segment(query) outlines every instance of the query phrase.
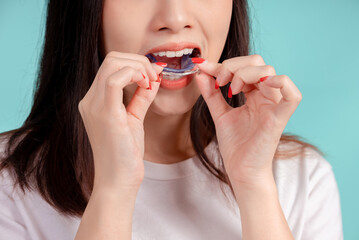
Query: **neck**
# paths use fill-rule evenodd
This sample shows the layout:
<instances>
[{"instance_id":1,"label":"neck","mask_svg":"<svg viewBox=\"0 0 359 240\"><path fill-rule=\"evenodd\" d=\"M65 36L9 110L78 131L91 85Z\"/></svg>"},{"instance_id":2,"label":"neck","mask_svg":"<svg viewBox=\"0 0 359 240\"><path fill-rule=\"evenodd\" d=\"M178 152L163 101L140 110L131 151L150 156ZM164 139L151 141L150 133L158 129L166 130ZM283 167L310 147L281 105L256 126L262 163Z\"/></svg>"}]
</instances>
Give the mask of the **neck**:
<instances>
[{"instance_id":1,"label":"neck","mask_svg":"<svg viewBox=\"0 0 359 240\"><path fill-rule=\"evenodd\" d=\"M191 111L181 115L162 116L157 114L149 109L144 120L145 142L145 151L144 158L145 160L157 163L168 164L179 162L195 155L192 145L189 128Z\"/></svg>"}]
</instances>

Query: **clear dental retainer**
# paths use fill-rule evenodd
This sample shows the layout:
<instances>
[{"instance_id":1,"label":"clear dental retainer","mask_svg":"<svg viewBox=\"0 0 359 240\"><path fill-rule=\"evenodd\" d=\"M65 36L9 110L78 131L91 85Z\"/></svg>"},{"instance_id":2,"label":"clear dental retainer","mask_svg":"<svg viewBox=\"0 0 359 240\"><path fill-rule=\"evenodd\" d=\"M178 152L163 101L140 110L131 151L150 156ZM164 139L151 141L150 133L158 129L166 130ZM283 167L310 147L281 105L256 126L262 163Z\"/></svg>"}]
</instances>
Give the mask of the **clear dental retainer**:
<instances>
[{"instance_id":1,"label":"clear dental retainer","mask_svg":"<svg viewBox=\"0 0 359 240\"><path fill-rule=\"evenodd\" d=\"M162 76L169 80L175 80L185 76L193 74L199 72L199 69L192 61L189 54L183 56L181 60L181 69L175 69L167 67L164 68L162 72ZM146 57L153 63L157 62L156 58L151 54L147 54Z\"/></svg>"}]
</instances>

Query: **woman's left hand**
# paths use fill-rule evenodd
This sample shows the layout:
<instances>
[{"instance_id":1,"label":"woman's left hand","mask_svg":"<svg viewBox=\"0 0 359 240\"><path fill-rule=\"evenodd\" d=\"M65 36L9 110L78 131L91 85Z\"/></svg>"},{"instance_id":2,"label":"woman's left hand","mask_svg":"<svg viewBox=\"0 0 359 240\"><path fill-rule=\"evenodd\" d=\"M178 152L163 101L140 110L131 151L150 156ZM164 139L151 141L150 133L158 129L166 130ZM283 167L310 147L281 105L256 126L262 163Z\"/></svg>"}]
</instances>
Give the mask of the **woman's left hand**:
<instances>
[{"instance_id":1,"label":"woman's left hand","mask_svg":"<svg viewBox=\"0 0 359 240\"><path fill-rule=\"evenodd\" d=\"M203 97L207 104L214 122L220 151L223 158L225 169L232 183L252 185L267 181L269 176L273 178L272 169L272 162L281 136L289 119L303 98L300 92L288 76L276 74L273 67L265 64L261 56L257 55L230 58L221 64L207 61L197 65L202 72L195 77ZM241 107L234 108L226 102L220 90L214 87L217 80L220 87L231 82L231 90L234 95L243 91L247 102Z\"/></svg>"}]
</instances>

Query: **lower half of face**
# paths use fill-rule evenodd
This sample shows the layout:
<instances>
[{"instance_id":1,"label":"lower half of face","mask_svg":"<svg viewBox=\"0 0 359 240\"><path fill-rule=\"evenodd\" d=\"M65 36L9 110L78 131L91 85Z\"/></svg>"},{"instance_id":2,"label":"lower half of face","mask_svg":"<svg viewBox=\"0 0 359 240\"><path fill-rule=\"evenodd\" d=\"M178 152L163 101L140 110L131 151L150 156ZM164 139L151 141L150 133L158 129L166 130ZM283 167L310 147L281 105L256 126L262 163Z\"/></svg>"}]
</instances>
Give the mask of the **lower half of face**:
<instances>
[{"instance_id":1,"label":"lower half of face","mask_svg":"<svg viewBox=\"0 0 359 240\"><path fill-rule=\"evenodd\" d=\"M179 88L175 90L166 88L161 86L160 87L155 98L150 106L149 111L152 111L158 115L163 115L161 116L170 115L174 115L183 114L191 110L198 98L201 94L195 80L195 74L188 76L185 81L187 81L186 86ZM124 103L126 107L131 100L132 97L138 87L137 84L132 84L124 87ZM168 80L162 80L161 84L165 81L170 81Z\"/></svg>"},{"instance_id":2,"label":"lower half of face","mask_svg":"<svg viewBox=\"0 0 359 240\"><path fill-rule=\"evenodd\" d=\"M150 50L171 43L182 43L187 42L197 44L201 57L211 61L218 61L221 55L227 37L232 11L232 0L219 1L217 0L187 0L179 1L171 0L167 1L149 0L145 1L131 0L105 0L103 13L102 32L104 54L111 51L136 53L140 55L146 55L150 53L156 55L161 52L163 56L160 60L165 62L168 61L169 65L174 65L174 60L171 56L171 49L160 49L151 53ZM161 115L172 115L183 114L191 110L201 93L195 81L196 73L178 80L171 80L164 76L159 90L149 110ZM124 87L124 105L128 104L138 86L137 84L132 84ZM183 45L185 49L194 48ZM163 52L167 52L164 57Z\"/></svg>"}]
</instances>

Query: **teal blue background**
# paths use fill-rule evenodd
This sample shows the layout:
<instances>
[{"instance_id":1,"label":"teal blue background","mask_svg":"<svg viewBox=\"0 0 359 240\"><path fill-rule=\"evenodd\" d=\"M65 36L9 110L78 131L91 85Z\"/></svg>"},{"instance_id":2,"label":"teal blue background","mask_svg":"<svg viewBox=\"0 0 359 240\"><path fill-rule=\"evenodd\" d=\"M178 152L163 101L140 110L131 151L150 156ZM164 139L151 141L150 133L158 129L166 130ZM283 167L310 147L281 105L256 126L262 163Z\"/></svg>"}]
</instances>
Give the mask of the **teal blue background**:
<instances>
[{"instance_id":1,"label":"teal blue background","mask_svg":"<svg viewBox=\"0 0 359 240\"><path fill-rule=\"evenodd\" d=\"M359 0L318 0L314 1L304 0L300 1L284 0L252 0L250 3L253 26L253 52L262 55L267 63L275 67L278 74L289 75L303 95L303 99L287 126L285 132L297 134L318 147L326 154L326 158L332 165L340 191L345 239L359 239L358 221L359 211L359 195L358 191L359 175L359 127L359 76ZM39 52L42 46L45 15L44 0L27 1L13 0L12 1L0 1L0 132L16 128L22 124L30 110L33 88L39 57Z\"/></svg>"}]
</instances>

